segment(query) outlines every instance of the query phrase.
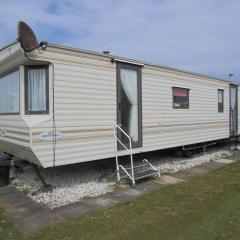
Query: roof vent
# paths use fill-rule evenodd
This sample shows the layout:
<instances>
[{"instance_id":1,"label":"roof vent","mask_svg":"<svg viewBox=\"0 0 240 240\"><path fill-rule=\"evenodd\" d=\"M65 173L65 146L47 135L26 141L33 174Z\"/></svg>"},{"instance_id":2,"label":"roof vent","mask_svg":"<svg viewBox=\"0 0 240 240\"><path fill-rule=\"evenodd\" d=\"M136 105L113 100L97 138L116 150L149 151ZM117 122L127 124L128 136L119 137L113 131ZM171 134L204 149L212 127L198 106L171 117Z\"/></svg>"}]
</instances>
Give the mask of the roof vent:
<instances>
[{"instance_id":1,"label":"roof vent","mask_svg":"<svg viewBox=\"0 0 240 240\"><path fill-rule=\"evenodd\" d=\"M234 77L234 75L235 74L231 73L229 75L229 80L231 81L235 80L233 79Z\"/></svg>"},{"instance_id":2,"label":"roof vent","mask_svg":"<svg viewBox=\"0 0 240 240\"><path fill-rule=\"evenodd\" d=\"M109 55L110 53L110 51L103 51L103 54Z\"/></svg>"}]
</instances>

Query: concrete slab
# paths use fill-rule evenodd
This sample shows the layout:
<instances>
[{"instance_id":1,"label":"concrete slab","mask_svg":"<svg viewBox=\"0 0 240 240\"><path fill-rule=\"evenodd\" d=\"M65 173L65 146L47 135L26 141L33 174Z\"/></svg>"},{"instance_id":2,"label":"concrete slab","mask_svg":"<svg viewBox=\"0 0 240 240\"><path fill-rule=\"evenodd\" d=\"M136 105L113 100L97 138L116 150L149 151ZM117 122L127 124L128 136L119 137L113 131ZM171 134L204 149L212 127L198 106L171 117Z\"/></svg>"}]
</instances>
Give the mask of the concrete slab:
<instances>
[{"instance_id":1,"label":"concrete slab","mask_svg":"<svg viewBox=\"0 0 240 240\"><path fill-rule=\"evenodd\" d=\"M171 184L175 184L181 182L182 182L185 180L178 178L172 176L164 175L158 180L156 181L159 183L165 185Z\"/></svg>"},{"instance_id":2,"label":"concrete slab","mask_svg":"<svg viewBox=\"0 0 240 240\"><path fill-rule=\"evenodd\" d=\"M204 163L201 165L199 167L209 170L208 172L214 170L215 170L224 166L224 164L219 162L213 161L209 161L211 162Z\"/></svg>"},{"instance_id":3,"label":"concrete slab","mask_svg":"<svg viewBox=\"0 0 240 240\"><path fill-rule=\"evenodd\" d=\"M35 231L45 227L49 225L57 222L62 219L57 219L55 215L51 213L46 211L42 211L24 218L25 219L14 221L17 223L21 230L25 231L23 232Z\"/></svg>"},{"instance_id":4,"label":"concrete slab","mask_svg":"<svg viewBox=\"0 0 240 240\"><path fill-rule=\"evenodd\" d=\"M164 186L161 182L158 181L162 178L156 178L156 179L152 181L142 182L141 184L137 184L135 187L136 190L141 191L141 194L147 193L151 191L159 189Z\"/></svg>"},{"instance_id":5,"label":"concrete slab","mask_svg":"<svg viewBox=\"0 0 240 240\"><path fill-rule=\"evenodd\" d=\"M41 206L36 203L30 198L24 194L24 193L12 186L8 186L0 189L0 200L3 204L5 209L6 214L19 226L22 231L34 231L42 227L47 225L53 221L58 219L47 209Z\"/></svg>"},{"instance_id":6,"label":"concrete slab","mask_svg":"<svg viewBox=\"0 0 240 240\"><path fill-rule=\"evenodd\" d=\"M8 187L0 187L0 198L5 198L10 195L15 194L16 194L15 191L15 187L11 186L6 186Z\"/></svg>"},{"instance_id":7,"label":"concrete slab","mask_svg":"<svg viewBox=\"0 0 240 240\"><path fill-rule=\"evenodd\" d=\"M152 181L153 182L141 183L140 184L135 186L135 188L122 189L115 192L108 193L103 196L87 200L86 203L93 207L93 208L98 209L109 207L111 207L119 203L122 203L133 199L137 197L153 190L159 189L161 185L157 183Z\"/></svg>"},{"instance_id":8,"label":"concrete slab","mask_svg":"<svg viewBox=\"0 0 240 240\"><path fill-rule=\"evenodd\" d=\"M61 207L54 209L51 211L57 218L62 219L69 219L71 218L80 216L84 214L93 210L95 209L92 206L88 205L84 202L79 202L74 204L73 204L62 207Z\"/></svg>"},{"instance_id":9,"label":"concrete slab","mask_svg":"<svg viewBox=\"0 0 240 240\"><path fill-rule=\"evenodd\" d=\"M229 164L235 162L236 162L236 161L229 159L217 159L219 160L214 160L214 162L215 162L223 164Z\"/></svg>"},{"instance_id":10,"label":"concrete slab","mask_svg":"<svg viewBox=\"0 0 240 240\"><path fill-rule=\"evenodd\" d=\"M171 173L170 176L174 177L179 179L186 180L191 177L197 174L195 173L193 173L187 170L183 170L173 173Z\"/></svg>"},{"instance_id":11,"label":"concrete slab","mask_svg":"<svg viewBox=\"0 0 240 240\"><path fill-rule=\"evenodd\" d=\"M94 208L99 209L99 205L102 208L109 207L110 207L118 203L119 203L119 201L115 199L112 199L111 196L106 196L102 197L99 197L92 199L89 200L88 203L89 204L92 206L96 205L94 206L96 207Z\"/></svg>"},{"instance_id":12,"label":"concrete slab","mask_svg":"<svg viewBox=\"0 0 240 240\"><path fill-rule=\"evenodd\" d=\"M141 191L136 189L126 189L128 190L124 190L122 193L122 194L130 196L136 196L134 197L141 195Z\"/></svg>"},{"instance_id":13,"label":"concrete slab","mask_svg":"<svg viewBox=\"0 0 240 240\"><path fill-rule=\"evenodd\" d=\"M47 210L38 205L36 205L32 203L28 204L27 202L17 206L9 206L9 204L7 209L6 207L6 211L9 216L14 219L23 219L37 213L42 212L45 210L46 212Z\"/></svg>"},{"instance_id":14,"label":"concrete slab","mask_svg":"<svg viewBox=\"0 0 240 240\"><path fill-rule=\"evenodd\" d=\"M113 192L109 194L107 194L107 198L110 198L112 203L115 202L116 204L118 203L122 203L130 200L134 198L136 196L132 195L124 194L122 193L126 190L118 190L117 192Z\"/></svg>"}]
</instances>

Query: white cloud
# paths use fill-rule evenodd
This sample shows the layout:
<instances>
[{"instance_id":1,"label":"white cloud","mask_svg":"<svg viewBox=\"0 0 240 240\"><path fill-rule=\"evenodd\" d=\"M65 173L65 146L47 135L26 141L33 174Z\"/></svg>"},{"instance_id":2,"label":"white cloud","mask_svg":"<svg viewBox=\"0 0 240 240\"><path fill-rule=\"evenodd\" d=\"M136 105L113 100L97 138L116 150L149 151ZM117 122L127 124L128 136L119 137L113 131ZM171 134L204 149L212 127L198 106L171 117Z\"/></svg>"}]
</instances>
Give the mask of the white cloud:
<instances>
[{"instance_id":1,"label":"white cloud","mask_svg":"<svg viewBox=\"0 0 240 240\"><path fill-rule=\"evenodd\" d=\"M0 16L0 47L16 38L16 22L21 19L29 23L37 33L40 39L81 48L99 51L109 50L114 54L181 68L226 78L229 72L234 72L236 76L240 74L240 63L238 59L240 54L239 40L240 36L238 24L240 20L239 8L240 2L232 0L228 1L218 0L207 1L189 0L124 0L120 1L100 0L68 0L62 1L48 0L36 1L24 0L20 1L14 0L1 2Z\"/></svg>"}]
</instances>

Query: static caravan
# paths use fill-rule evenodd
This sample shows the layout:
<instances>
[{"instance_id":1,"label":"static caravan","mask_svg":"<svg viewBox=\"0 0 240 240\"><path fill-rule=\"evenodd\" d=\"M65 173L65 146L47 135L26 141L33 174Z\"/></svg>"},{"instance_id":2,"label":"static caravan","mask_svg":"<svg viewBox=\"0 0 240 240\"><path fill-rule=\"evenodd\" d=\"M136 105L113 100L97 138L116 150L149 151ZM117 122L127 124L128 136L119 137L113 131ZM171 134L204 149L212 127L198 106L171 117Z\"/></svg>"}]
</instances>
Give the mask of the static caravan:
<instances>
[{"instance_id":1,"label":"static caravan","mask_svg":"<svg viewBox=\"0 0 240 240\"><path fill-rule=\"evenodd\" d=\"M39 45L32 49L27 49L21 39L0 50L0 151L43 167L43 168L103 159L118 156L130 155L130 171L119 163L116 157L118 173L123 172L134 181L134 161L132 156L138 153L176 147L185 147L189 145L225 139L238 134L238 86L229 81L181 70L110 55L109 53L99 53L45 43Z\"/></svg>"}]
</instances>

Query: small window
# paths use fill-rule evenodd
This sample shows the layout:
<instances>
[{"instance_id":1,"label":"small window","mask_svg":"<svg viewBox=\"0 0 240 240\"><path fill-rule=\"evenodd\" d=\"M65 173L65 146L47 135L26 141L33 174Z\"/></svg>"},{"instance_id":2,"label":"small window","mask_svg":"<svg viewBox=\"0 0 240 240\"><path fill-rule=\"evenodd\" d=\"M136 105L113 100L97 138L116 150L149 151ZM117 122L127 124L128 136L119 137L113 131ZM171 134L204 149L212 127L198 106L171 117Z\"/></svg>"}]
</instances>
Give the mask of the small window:
<instances>
[{"instance_id":1,"label":"small window","mask_svg":"<svg viewBox=\"0 0 240 240\"><path fill-rule=\"evenodd\" d=\"M223 112L224 110L224 90L220 89L218 89L218 112Z\"/></svg>"},{"instance_id":2,"label":"small window","mask_svg":"<svg viewBox=\"0 0 240 240\"><path fill-rule=\"evenodd\" d=\"M173 108L186 109L190 108L189 107L189 89L183 88L174 87L172 88L173 92Z\"/></svg>"},{"instance_id":3,"label":"small window","mask_svg":"<svg viewBox=\"0 0 240 240\"><path fill-rule=\"evenodd\" d=\"M48 113L49 111L49 99L48 88L49 90L48 83L48 67L46 66L29 66L31 67L26 67L25 78L25 102L26 100L25 108L26 114L39 114Z\"/></svg>"},{"instance_id":4,"label":"small window","mask_svg":"<svg viewBox=\"0 0 240 240\"><path fill-rule=\"evenodd\" d=\"M6 115L13 114L19 114L20 110L19 104L20 96L19 91L20 93L19 82L19 70L15 70L15 71L9 73L1 77L0 78L0 113L1 115L6 114Z\"/></svg>"}]
</instances>

